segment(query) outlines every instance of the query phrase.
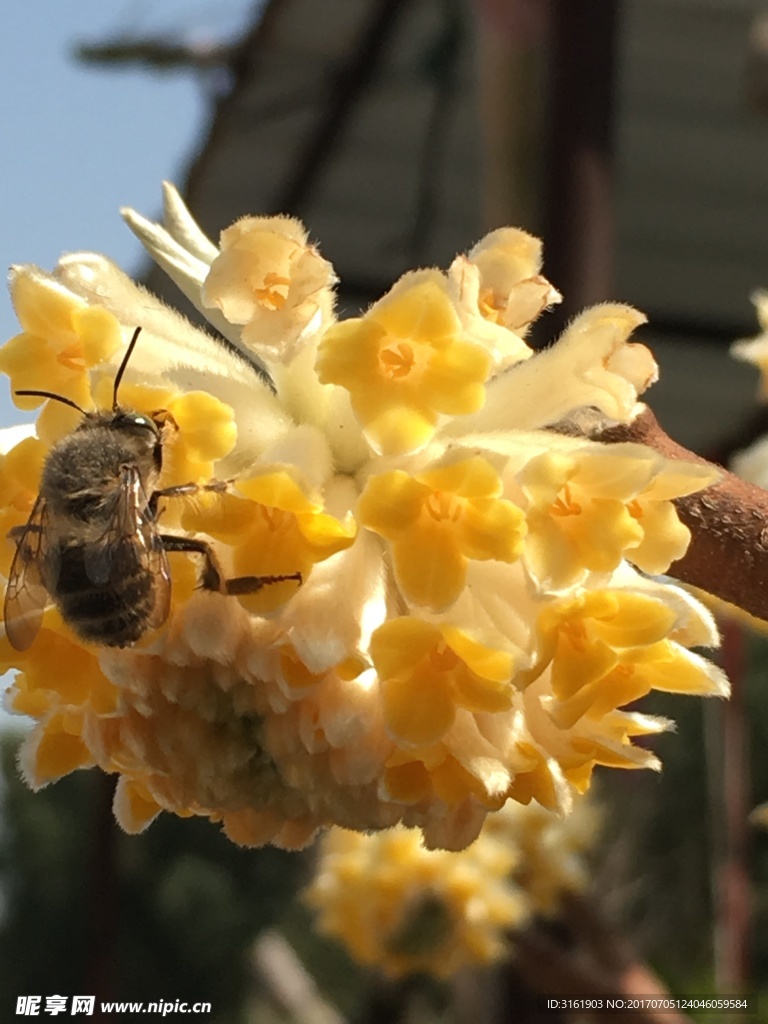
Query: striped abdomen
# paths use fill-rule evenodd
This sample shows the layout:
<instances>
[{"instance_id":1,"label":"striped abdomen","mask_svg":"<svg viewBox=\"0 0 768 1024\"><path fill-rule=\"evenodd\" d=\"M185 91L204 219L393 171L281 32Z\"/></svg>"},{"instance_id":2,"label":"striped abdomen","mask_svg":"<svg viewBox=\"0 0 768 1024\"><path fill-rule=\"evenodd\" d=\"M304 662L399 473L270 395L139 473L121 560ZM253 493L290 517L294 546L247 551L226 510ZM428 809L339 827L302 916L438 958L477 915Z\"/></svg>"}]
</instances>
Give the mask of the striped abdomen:
<instances>
[{"instance_id":1,"label":"striped abdomen","mask_svg":"<svg viewBox=\"0 0 768 1024\"><path fill-rule=\"evenodd\" d=\"M156 587L153 575L140 560L141 547L131 540L124 540L110 547L108 571L104 571L101 578L107 577L105 582L93 583L94 574L87 561L93 554L86 544L65 546L61 548L59 573L52 595L65 621L84 640L107 646L125 646L138 640L148 628L155 605Z\"/></svg>"}]
</instances>

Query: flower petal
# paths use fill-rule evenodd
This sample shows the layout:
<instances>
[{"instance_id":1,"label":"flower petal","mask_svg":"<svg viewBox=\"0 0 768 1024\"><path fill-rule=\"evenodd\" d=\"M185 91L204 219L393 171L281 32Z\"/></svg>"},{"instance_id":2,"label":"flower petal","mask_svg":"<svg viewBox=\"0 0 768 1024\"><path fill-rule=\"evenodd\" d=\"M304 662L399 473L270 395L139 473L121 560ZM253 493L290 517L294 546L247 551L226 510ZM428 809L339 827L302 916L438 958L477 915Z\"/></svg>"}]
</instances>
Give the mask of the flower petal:
<instances>
[{"instance_id":1,"label":"flower petal","mask_svg":"<svg viewBox=\"0 0 768 1024\"><path fill-rule=\"evenodd\" d=\"M396 577L403 592L414 605L427 607L438 610L446 607L458 598L466 578L467 560L461 551L454 536L447 531L415 528L391 544Z\"/></svg>"}]
</instances>

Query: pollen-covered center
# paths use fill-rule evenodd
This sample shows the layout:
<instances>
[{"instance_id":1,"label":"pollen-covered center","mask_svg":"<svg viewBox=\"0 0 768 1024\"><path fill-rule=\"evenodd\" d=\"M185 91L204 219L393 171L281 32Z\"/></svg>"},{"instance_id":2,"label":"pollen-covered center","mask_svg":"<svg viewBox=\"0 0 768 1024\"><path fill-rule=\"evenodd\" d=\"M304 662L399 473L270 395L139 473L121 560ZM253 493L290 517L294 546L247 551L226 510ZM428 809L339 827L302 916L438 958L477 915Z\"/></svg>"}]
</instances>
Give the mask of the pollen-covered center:
<instances>
[{"instance_id":1,"label":"pollen-covered center","mask_svg":"<svg viewBox=\"0 0 768 1024\"><path fill-rule=\"evenodd\" d=\"M476 413L483 405L492 360L486 348L466 337L459 315L453 306L445 279L438 272L424 271L402 281L362 317L348 319L327 329L319 345L316 367L320 383L342 386L349 391L353 410L372 446L381 454L394 455L420 450L432 437L444 417Z\"/></svg>"},{"instance_id":2,"label":"pollen-covered center","mask_svg":"<svg viewBox=\"0 0 768 1024\"><path fill-rule=\"evenodd\" d=\"M380 349L379 356L379 369L384 378L394 381L401 381L413 376L414 372L419 366L415 347L409 342L400 340L393 341Z\"/></svg>"},{"instance_id":3,"label":"pollen-covered center","mask_svg":"<svg viewBox=\"0 0 768 1024\"><path fill-rule=\"evenodd\" d=\"M465 502L453 494L442 491L433 491L424 503L422 515L437 523L457 523L460 519L464 510Z\"/></svg>"},{"instance_id":4,"label":"pollen-covered center","mask_svg":"<svg viewBox=\"0 0 768 1024\"><path fill-rule=\"evenodd\" d=\"M641 502L634 498L632 501L626 503L625 507L631 517L636 520L640 520L644 516L644 511Z\"/></svg>"},{"instance_id":5,"label":"pollen-covered center","mask_svg":"<svg viewBox=\"0 0 768 1024\"><path fill-rule=\"evenodd\" d=\"M293 514L283 509L271 506L263 505L258 506L258 513L269 531L272 535L285 534L294 527L295 519Z\"/></svg>"},{"instance_id":6,"label":"pollen-covered center","mask_svg":"<svg viewBox=\"0 0 768 1024\"><path fill-rule=\"evenodd\" d=\"M570 618L563 621L560 626L560 632L563 637L567 639L571 646L577 650L582 651L586 649L588 638L586 626L583 620L578 618Z\"/></svg>"},{"instance_id":7,"label":"pollen-covered center","mask_svg":"<svg viewBox=\"0 0 768 1024\"><path fill-rule=\"evenodd\" d=\"M369 479L358 503L357 516L363 526L378 533L390 543L397 582L409 602L437 610L446 607L458 598L465 583L469 560L514 562L520 554L526 527L524 512L510 501L501 497L502 483L494 467L484 458L475 456L411 476L402 471L383 473Z\"/></svg>"},{"instance_id":8,"label":"pollen-covered center","mask_svg":"<svg viewBox=\"0 0 768 1024\"><path fill-rule=\"evenodd\" d=\"M61 350L56 357L58 363L70 370L80 373L86 371L86 363L82 345L79 341Z\"/></svg>"},{"instance_id":9,"label":"pollen-covered center","mask_svg":"<svg viewBox=\"0 0 768 1024\"><path fill-rule=\"evenodd\" d=\"M503 318L504 304L497 298L493 289L489 287L481 289L478 298L478 307L480 312L484 319L497 324L503 324Z\"/></svg>"},{"instance_id":10,"label":"pollen-covered center","mask_svg":"<svg viewBox=\"0 0 768 1024\"><path fill-rule=\"evenodd\" d=\"M456 653L442 640L431 650L428 656L431 667L438 672L449 673L456 669L460 663L460 659Z\"/></svg>"},{"instance_id":11,"label":"pollen-covered center","mask_svg":"<svg viewBox=\"0 0 768 1024\"><path fill-rule=\"evenodd\" d=\"M549 511L551 515L561 517L581 515L582 511L582 505L573 498L570 486L566 484L550 507Z\"/></svg>"},{"instance_id":12,"label":"pollen-covered center","mask_svg":"<svg viewBox=\"0 0 768 1024\"><path fill-rule=\"evenodd\" d=\"M254 288L253 294L256 300L264 307L271 310L281 310L285 306L291 281L288 277L282 276L271 270L263 277L263 286Z\"/></svg>"}]
</instances>

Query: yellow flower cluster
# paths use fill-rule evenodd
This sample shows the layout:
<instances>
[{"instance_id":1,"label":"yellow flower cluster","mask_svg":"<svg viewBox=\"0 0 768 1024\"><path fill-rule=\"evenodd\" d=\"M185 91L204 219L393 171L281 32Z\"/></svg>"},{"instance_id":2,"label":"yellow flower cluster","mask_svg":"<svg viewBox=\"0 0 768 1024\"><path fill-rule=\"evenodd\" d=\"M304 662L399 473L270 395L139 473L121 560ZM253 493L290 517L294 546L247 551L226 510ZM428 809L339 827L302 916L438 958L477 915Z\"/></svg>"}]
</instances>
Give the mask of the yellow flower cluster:
<instances>
[{"instance_id":1,"label":"yellow flower cluster","mask_svg":"<svg viewBox=\"0 0 768 1024\"><path fill-rule=\"evenodd\" d=\"M761 375L759 390L759 398L764 401L768 398L768 293L764 290L756 290L751 297L754 305L760 331L758 335L752 338L739 340L732 345L731 353L735 358L756 365Z\"/></svg>"},{"instance_id":2,"label":"yellow flower cluster","mask_svg":"<svg viewBox=\"0 0 768 1024\"><path fill-rule=\"evenodd\" d=\"M468 849L456 853L425 849L417 832L400 826L371 836L334 828L322 839L313 880L304 893L304 900L316 913L317 930L340 941L357 961L396 977L421 971L446 978L465 966L496 961L513 951L514 933L524 929L532 917L556 915L563 894L581 891L588 881L584 855L593 841L596 822L595 807L585 802L564 820L539 806L509 803L499 813L489 816L477 840Z\"/></svg>"},{"instance_id":3,"label":"yellow flower cluster","mask_svg":"<svg viewBox=\"0 0 768 1024\"><path fill-rule=\"evenodd\" d=\"M227 579L282 575L296 578L232 597L200 588L197 555L171 553L172 603L166 621L129 648L89 646L62 618L54 585L37 639L22 653L0 640L0 668L17 670L9 706L38 720L22 759L33 786L92 763L118 775L115 813L126 830L139 831L161 810L218 820L235 842L299 847L331 823L363 832L402 823L421 829L427 846L461 850L478 835L486 815L512 800L565 810L588 785L594 766L656 766L652 753L632 741L668 724L626 707L653 688L724 696L728 685L719 669L688 649L718 642L712 618L700 604L670 583L644 575L664 572L689 543L671 500L711 484L710 469L668 460L638 444L603 445L545 428L587 408L596 424L628 421L657 370L648 349L628 339L643 318L628 306L604 305L582 313L553 347L535 355L523 340L529 323L560 296L542 276L539 241L514 228L493 232L448 269L409 273L362 317L335 320L332 271L295 220L246 217L223 234L220 249L204 236L170 186L163 225L126 211L127 220L154 257L227 340L219 343L164 307L103 257L85 253L64 257L52 274L27 265L12 272L11 293L23 330L0 351L0 365L16 389L48 390L89 409L111 409L116 371L136 326L143 328L119 388L120 405L163 420L163 468L158 487L226 481L219 490L162 501L162 533L198 537L211 545ZM0 462L0 518L8 538L0 567L6 577L52 445L77 426L79 413L51 399L24 440L14 433ZM19 397L25 408L42 399Z\"/></svg>"},{"instance_id":4,"label":"yellow flower cluster","mask_svg":"<svg viewBox=\"0 0 768 1024\"><path fill-rule=\"evenodd\" d=\"M760 372L758 399L764 404L768 399L768 292L759 289L751 296L755 306L760 332L756 337L737 341L731 346L731 353L735 358L753 364ZM752 441L744 450L736 452L729 465L730 469L739 476L764 488L768 485L768 439L763 435ZM742 613L747 624L760 633L765 632L765 627L760 621L749 617ZM734 617L739 617L739 609L725 610Z\"/></svg>"}]
</instances>

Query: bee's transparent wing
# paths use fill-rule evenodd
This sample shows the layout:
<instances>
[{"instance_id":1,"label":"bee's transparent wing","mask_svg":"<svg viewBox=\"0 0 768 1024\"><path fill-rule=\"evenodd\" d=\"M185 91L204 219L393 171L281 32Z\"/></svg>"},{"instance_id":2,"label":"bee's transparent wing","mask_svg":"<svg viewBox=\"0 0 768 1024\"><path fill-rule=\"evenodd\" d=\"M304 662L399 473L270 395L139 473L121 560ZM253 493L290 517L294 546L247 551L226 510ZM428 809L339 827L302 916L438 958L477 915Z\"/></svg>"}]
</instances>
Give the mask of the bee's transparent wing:
<instances>
[{"instance_id":1,"label":"bee's transparent wing","mask_svg":"<svg viewBox=\"0 0 768 1024\"><path fill-rule=\"evenodd\" d=\"M58 543L51 543L47 505L43 497L39 495L27 523L22 529L17 542L17 549L11 566L4 606L4 617L6 634L12 646L19 651L26 650L32 643L38 633L49 596L49 588L54 586L59 573L60 557Z\"/></svg>"},{"instance_id":2,"label":"bee's transparent wing","mask_svg":"<svg viewBox=\"0 0 768 1024\"><path fill-rule=\"evenodd\" d=\"M146 572L152 575L155 600L154 607L148 619L148 625L154 627L162 624L169 614L171 593L168 559L149 508L149 500L142 485L137 466L127 465L122 467L120 481L112 499L112 505L107 514L107 525L101 537L93 539L86 549L84 559L86 575L95 586L103 587L113 582L117 585L126 578L130 578L139 572Z\"/></svg>"}]
</instances>

